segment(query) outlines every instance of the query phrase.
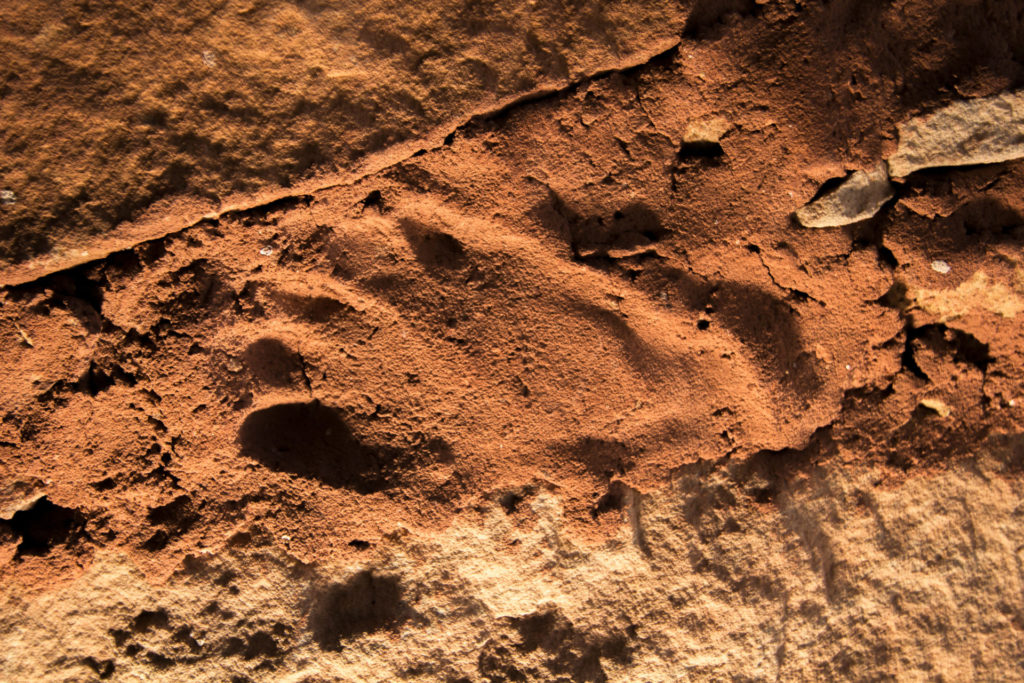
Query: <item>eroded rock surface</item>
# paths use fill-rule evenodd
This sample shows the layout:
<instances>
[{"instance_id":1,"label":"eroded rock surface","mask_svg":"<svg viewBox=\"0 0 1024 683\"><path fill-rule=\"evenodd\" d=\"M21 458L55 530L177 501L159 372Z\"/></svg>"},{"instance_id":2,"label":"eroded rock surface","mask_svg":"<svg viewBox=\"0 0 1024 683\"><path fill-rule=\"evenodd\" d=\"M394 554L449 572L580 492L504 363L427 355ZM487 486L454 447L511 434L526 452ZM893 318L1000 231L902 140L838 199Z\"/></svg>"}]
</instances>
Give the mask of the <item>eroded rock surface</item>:
<instances>
[{"instance_id":1,"label":"eroded rock surface","mask_svg":"<svg viewBox=\"0 0 1024 683\"><path fill-rule=\"evenodd\" d=\"M902 177L921 169L939 167L997 163L1024 157L1024 91L1002 93L989 97L956 102L923 116L914 118L899 126L899 145L896 152L888 161L890 172L895 177Z\"/></svg>"},{"instance_id":2,"label":"eroded rock surface","mask_svg":"<svg viewBox=\"0 0 1024 683\"><path fill-rule=\"evenodd\" d=\"M844 221L842 230L795 229L792 212L849 169L871 169L891 152L896 124L960 100L1020 91L1024 26L1012 2L704 2L610 6L603 20L579 6L453 4L415 8L323 2L223 4L159 26L181 12L95 4L0 27L17 72L0 86L18 124L4 144L23 156L31 107L56 146L33 150L44 166L78 143L76 120L132 131L117 112L167 108L167 128L224 143L216 154L199 142L182 158L211 165L150 210L155 222L77 223L126 188L148 192L133 161L108 194L70 191L50 253L0 269L0 680L80 681L572 681L998 679L1023 667L1024 427L1024 160L913 173L890 186L877 169L821 194L819 221ZM15 241L47 231L47 186L37 168L0 195ZM27 40L38 57L73 50L86 62L186 86L139 94L73 65L18 57ZM312 162L308 178L252 175L254 159L289 169L291 144L358 146ZM367 98L365 116L335 117L314 80L339 77ZM117 174L122 157L67 157L90 179ZM123 148L161 169L165 139L152 132ZM471 59L502 66L491 89L458 70ZM179 48L229 84L205 82L171 58ZM179 207L193 189L212 193L193 215ZM283 64L281 74L244 68L261 59ZM551 67L544 77L523 61L524 49ZM168 56L157 60L142 48L148 35ZM231 206L214 207L237 181Z\"/></svg>"},{"instance_id":3,"label":"eroded rock surface","mask_svg":"<svg viewBox=\"0 0 1024 683\"><path fill-rule=\"evenodd\" d=\"M47 255L63 263L95 248L98 235L149 236L231 205L240 197L309 183L322 176L373 165L374 154L398 157L438 143L460 122L522 98L558 89L598 71L632 67L677 43L687 15L674 1L654 0L587 5L546 0L517 3L442 0L418 7L392 0L266 2L262 0L229 0L217 3L162 0L145 6L5 2L0 9L0 47L6 60L0 88L0 192L0 262L9 263Z\"/></svg>"}]
</instances>

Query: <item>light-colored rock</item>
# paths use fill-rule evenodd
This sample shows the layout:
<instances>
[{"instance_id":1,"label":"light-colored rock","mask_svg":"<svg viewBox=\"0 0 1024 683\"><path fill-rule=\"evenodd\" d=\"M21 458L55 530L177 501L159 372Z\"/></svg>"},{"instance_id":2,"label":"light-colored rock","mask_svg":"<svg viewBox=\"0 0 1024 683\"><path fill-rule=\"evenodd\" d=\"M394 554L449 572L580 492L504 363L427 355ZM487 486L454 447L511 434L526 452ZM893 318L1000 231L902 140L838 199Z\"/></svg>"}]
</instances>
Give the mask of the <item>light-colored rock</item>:
<instances>
[{"instance_id":1,"label":"light-colored rock","mask_svg":"<svg viewBox=\"0 0 1024 683\"><path fill-rule=\"evenodd\" d=\"M910 292L909 297L919 309L931 315L936 316L939 322L946 323L963 317L974 311L983 311L1007 318L1013 318L1024 310L1024 298L1018 288L994 280L982 271L978 271L954 289L931 289L921 288Z\"/></svg>"},{"instance_id":2,"label":"light-colored rock","mask_svg":"<svg viewBox=\"0 0 1024 683\"><path fill-rule=\"evenodd\" d=\"M856 171L837 188L804 206L796 212L796 218L804 227L815 228L837 227L847 225L871 218L894 195L884 163L869 171Z\"/></svg>"},{"instance_id":3,"label":"light-colored rock","mask_svg":"<svg viewBox=\"0 0 1024 683\"><path fill-rule=\"evenodd\" d=\"M899 143L897 151L888 161L890 174L894 177L903 177L923 168L998 163L1024 157L1024 90L954 103L925 116L915 118L899 126Z\"/></svg>"},{"instance_id":4,"label":"light-colored rock","mask_svg":"<svg viewBox=\"0 0 1024 683\"><path fill-rule=\"evenodd\" d=\"M952 412L949 406L944 402L935 398L925 398L920 401L921 406L935 413L941 417L948 417Z\"/></svg>"},{"instance_id":5,"label":"light-colored rock","mask_svg":"<svg viewBox=\"0 0 1024 683\"><path fill-rule=\"evenodd\" d=\"M165 582L150 582L127 554L100 552L79 579L44 594L24 597L15 586L0 586L0 679L12 681L96 680L99 671L112 671L117 681L223 681L244 676L253 682L501 680L606 680L613 683L732 679L737 671L757 680L857 680L874 676L913 680L973 680L1020 663L1019 597L1024 585L1019 565L1024 532L1016 522L1021 498L1014 482L999 474L1014 461L1014 442L999 448L994 441L980 444L976 458L892 489L876 486L877 472L825 462L797 482L757 479L765 489L780 486L773 503L758 505L733 485L727 470L704 465L684 469L669 488L627 502L629 523L604 545L579 545L566 533L558 493L542 489L521 503L536 522L516 523L495 503L486 504L478 521L433 533L407 530L387 537L388 551L357 566L308 565L277 546L262 544L191 555Z\"/></svg>"},{"instance_id":6,"label":"light-colored rock","mask_svg":"<svg viewBox=\"0 0 1024 683\"><path fill-rule=\"evenodd\" d=\"M731 129L732 125L729 121L721 117L712 117L694 120L690 122L684 132L683 139L684 144L711 144L718 143L725 134Z\"/></svg>"}]
</instances>

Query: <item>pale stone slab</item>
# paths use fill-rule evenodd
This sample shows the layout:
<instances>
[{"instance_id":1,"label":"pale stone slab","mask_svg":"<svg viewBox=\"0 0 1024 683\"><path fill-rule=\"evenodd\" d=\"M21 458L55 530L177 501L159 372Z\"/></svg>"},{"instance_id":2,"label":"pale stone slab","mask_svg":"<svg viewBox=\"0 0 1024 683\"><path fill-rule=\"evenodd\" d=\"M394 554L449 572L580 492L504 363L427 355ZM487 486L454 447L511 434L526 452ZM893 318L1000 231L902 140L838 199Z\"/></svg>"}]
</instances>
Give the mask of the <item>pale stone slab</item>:
<instances>
[{"instance_id":1,"label":"pale stone slab","mask_svg":"<svg viewBox=\"0 0 1024 683\"><path fill-rule=\"evenodd\" d=\"M1024 157L1024 90L1012 93L1006 92L994 96L957 102L925 116L914 118L899 126L899 142L897 151L888 161L891 177L903 177L923 168L998 163Z\"/></svg>"},{"instance_id":2,"label":"pale stone slab","mask_svg":"<svg viewBox=\"0 0 1024 683\"><path fill-rule=\"evenodd\" d=\"M796 211L796 218L803 227L815 228L840 227L871 218L893 195L892 187L884 163L869 171L856 171L838 187Z\"/></svg>"}]
</instances>

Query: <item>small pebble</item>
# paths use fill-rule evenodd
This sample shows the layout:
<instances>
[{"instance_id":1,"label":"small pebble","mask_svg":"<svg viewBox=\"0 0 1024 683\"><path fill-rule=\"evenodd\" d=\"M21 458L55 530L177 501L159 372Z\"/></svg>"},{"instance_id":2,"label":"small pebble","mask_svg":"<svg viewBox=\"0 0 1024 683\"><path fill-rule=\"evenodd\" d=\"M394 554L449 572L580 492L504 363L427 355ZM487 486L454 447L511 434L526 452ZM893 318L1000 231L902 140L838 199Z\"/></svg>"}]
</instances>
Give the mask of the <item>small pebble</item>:
<instances>
[{"instance_id":1,"label":"small pebble","mask_svg":"<svg viewBox=\"0 0 1024 683\"><path fill-rule=\"evenodd\" d=\"M9 190L0 190L0 202L4 205L13 205L17 200L17 196L13 191Z\"/></svg>"},{"instance_id":2,"label":"small pebble","mask_svg":"<svg viewBox=\"0 0 1024 683\"><path fill-rule=\"evenodd\" d=\"M794 215L798 222L806 228L831 228L854 224L869 219L878 213L893 197L894 189L889 177L884 163L866 171L858 170L841 180L841 184L797 210Z\"/></svg>"},{"instance_id":3,"label":"small pebble","mask_svg":"<svg viewBox=\"0 0 1024 683\"><path fill-rule=\"evenodd\" d=\"M270 247L265 247L261 249L260 249L259 253L264 256L269 256L273 254L273 249Z\"/></svg>"},{"instance_id":4,"label":"small pebble","mask_svg":"<svg viewBox=\"0 0 1024 683\"><path fill-rule=\"evenodd\" d=\"M207 67L215 67L217 63L215 54L212 50L207 50L202 52L201 56L202 60Z\"/></svg>"},{"instance_id":5,"label":"small pebble","mask_svg":"<svg viewBox=\"0 0 1024 683\"><path fill-rule=\"evenodd\" d=\"M942 260L934 260L931 264L931 268L936 272L941 274L945 274L949 273L951 268L948 263Z\"/></svg>"},{"instance_id":6,"label":"small pebble","mask_svg":"<svg viewBox=\"0 0 1024 683\"><path fill-rule=\"evenodd\" d=\"M918 403L923 407L935 413L941 417L948 417L952 412L949 406L940 400L932 398L924 398Z\"/></svg>"}]
</instances>

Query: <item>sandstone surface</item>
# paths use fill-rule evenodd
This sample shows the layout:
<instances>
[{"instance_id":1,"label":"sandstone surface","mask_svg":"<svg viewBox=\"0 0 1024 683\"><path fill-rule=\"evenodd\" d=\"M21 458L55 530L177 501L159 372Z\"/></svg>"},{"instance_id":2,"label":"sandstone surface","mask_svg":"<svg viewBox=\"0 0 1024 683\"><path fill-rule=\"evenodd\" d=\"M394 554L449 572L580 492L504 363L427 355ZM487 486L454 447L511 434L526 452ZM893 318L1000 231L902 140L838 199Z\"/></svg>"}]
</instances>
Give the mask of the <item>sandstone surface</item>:
<instances>
[{"instance_id":1,"label":"sandstone surface","mask_svg":"<svg viewBox=\"0 0 1024 683\"><path fill-rule=\"evenodd\" d=\"M910 172L899 166L900 125L925 130L966 103L1005 101L1024 87L1024 14L1005 0L577 2L387 2L227 0L213 3L8 3L0 10L0 504L0 681L402 681L1007 680L1024 665L1024 159ZM792 212L810 203L835 229L801 229ZM890 185L882 169L827 183L886 159L905 175ZM1006 135L983 140L990 159L1017 144Z\"/></svg>"},{"instance_id":2,"label":"sandstone surface","mask_svg":"<svg viewBox=\"0 0 1024 683\"><path fill-rule=\"evenodd\" d=\"M890 171L894 177L901 177L925 168L997 163L1024 157L1024 91L1002 93L993 96L955 102L939 110L901 124L898 150L888 161Z\"/></svg>"}]
</instances>

